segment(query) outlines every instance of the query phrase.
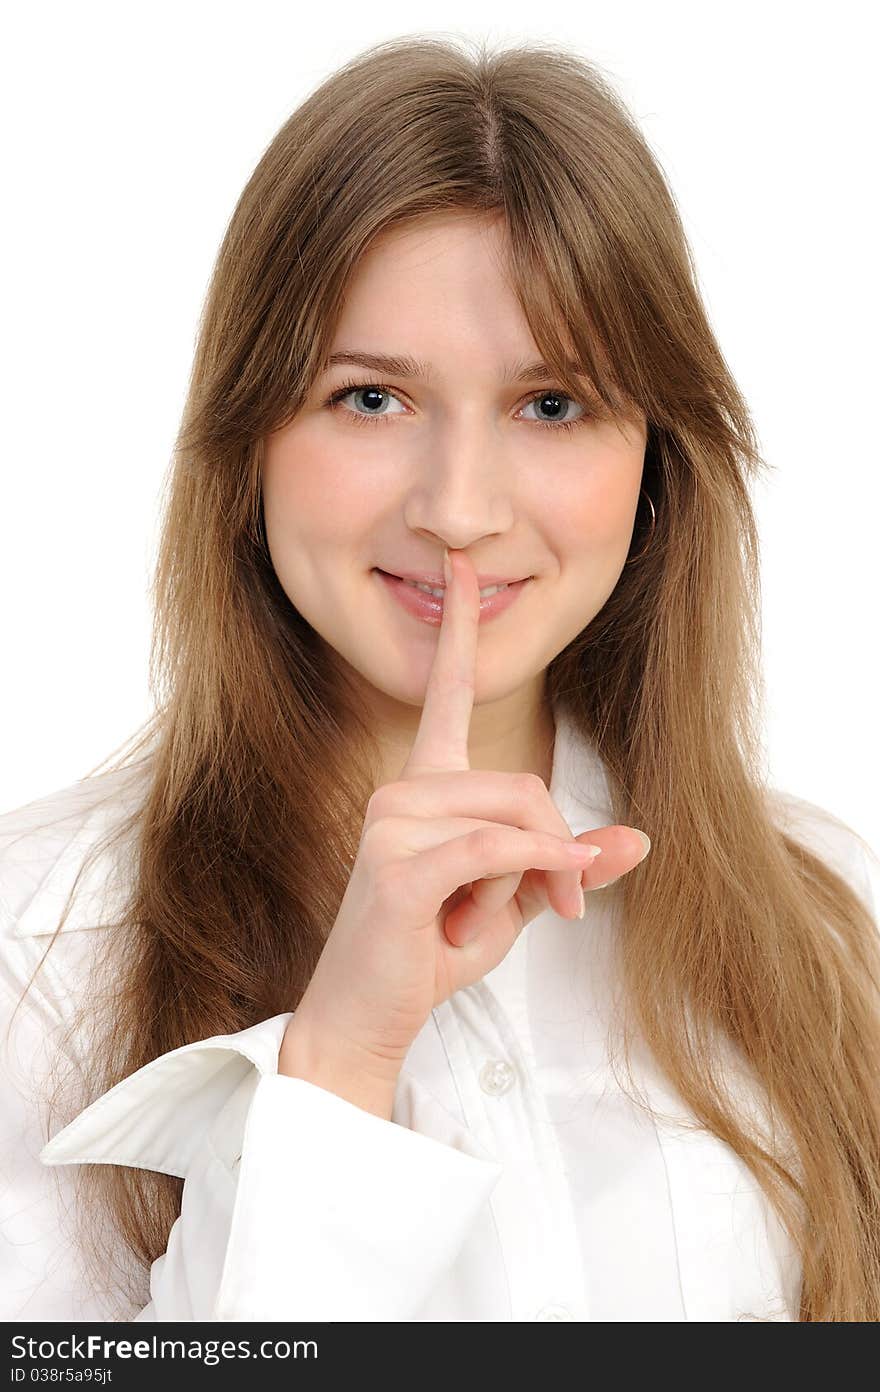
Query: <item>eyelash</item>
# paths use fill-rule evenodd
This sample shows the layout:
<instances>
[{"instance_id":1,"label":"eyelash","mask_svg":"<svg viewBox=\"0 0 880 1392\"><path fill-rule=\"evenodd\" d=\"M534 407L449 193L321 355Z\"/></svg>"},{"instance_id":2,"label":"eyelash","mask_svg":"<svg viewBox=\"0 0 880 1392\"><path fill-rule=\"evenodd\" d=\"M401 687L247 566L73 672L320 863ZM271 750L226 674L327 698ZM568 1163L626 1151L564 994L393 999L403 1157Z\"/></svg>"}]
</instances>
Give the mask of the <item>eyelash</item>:
<instances>
[{"instance_id":1,"label":"eyelash","mask_svg":"<svg viewBox=\"0 0 880 1392\"><path fill-rule=\"evenodd\" d=\"M589 420L589 413L583 403L568 395L551 389L545 389L532 395L523 405L527 405L545 396L557 395L582 407L584 414L572 421L534 421L529 423L555 430L571 430ZM399 399L396 392L386 385L380 383L349 380L331 395L324 404L329 410L338 409L342 399L354 390L375 389ZM347 411L354 423L363 424L381 423L388 419L387 413L380 416L363 415L354 411Z\"/></svg>"}]
</instances>

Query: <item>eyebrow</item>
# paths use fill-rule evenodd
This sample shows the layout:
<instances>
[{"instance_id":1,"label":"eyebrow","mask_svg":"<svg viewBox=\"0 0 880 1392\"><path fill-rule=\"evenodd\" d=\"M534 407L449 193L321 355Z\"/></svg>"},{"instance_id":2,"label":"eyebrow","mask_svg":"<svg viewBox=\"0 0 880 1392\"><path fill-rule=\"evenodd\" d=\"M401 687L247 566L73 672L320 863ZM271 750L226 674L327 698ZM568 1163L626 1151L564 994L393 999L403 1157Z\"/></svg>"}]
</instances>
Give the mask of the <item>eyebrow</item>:
<instances>
[{"instance_id":1,"label":"eyebrow","mask_svg":"<svg viewBox=\"0 0 880 1392\"><path fill-rule=\"evenodd\" d=\"M325 371L336 365L354 365L377 371L385 375L407 378L420 378L426 382L430 380L432 373L431 366L406 355L393 355L365 352L349 349L343 349L330 355L323 366ZM549 366L542 361L513 363L502 380L507 384L519 383L539 378L551 378L555 375ZM571 376L580 377L584 376L578 364L572 361L566 364Z\"/></svg>"}]
</instances>

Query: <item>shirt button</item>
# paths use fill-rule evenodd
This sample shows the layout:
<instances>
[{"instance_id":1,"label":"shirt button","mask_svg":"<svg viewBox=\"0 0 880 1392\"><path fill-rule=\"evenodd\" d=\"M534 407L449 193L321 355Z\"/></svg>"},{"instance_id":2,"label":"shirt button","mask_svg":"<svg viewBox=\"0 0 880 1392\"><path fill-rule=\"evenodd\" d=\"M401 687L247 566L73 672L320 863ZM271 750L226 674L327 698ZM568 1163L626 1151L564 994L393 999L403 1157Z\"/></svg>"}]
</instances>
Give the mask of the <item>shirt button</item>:
<instances>
[{"instance_id":1,"label":"shirt button","mask_svg":"<svg viewBox=\"0 0 880 1392\"><path fill-rule=\"evenodd\" d=\"M534 1317L536 1321L572 1321L573 1317L567 1307L559 1304L553 1304L543 1307Z\"/></svg>"},{"instance_id":2,"label":"shirt button","mask_svg":"<svg viewBox=\"0 0 880 1392\"><path fill-rule=\"evenodd\" d=\"M504 1094L513 1086L515 1079L515 1072L509 1063L503 1060L489 1060L482 1068L479 1077L480 1085L483 1091L490 1095L496 1096Z\"/></svg>"}]
</instances>

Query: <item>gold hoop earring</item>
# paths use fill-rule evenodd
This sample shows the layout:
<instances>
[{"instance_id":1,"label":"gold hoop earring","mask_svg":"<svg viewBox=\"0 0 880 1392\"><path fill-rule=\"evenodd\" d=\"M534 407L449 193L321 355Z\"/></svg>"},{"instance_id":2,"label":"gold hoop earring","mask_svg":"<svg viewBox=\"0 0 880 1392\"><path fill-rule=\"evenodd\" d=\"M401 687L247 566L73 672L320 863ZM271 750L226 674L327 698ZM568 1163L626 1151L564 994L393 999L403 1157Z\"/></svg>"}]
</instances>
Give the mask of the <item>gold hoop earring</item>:
<instances>
[{"instance_id":1,"label":"gold hoop earring","mask_svg":"<svg viewBox=\"0 0 880 1392\"><path fill-rule=\"evenodd\" d=\"M625 564L629 564L640 559L646 553L650 546L652 541L655 528L656 518L656 514L653 502L649 494L648 495L643 488L641 491L647 499L651 510L651 521L650 528L646 543L637 554L628 558Z\"/></svg>"}]
</instances>

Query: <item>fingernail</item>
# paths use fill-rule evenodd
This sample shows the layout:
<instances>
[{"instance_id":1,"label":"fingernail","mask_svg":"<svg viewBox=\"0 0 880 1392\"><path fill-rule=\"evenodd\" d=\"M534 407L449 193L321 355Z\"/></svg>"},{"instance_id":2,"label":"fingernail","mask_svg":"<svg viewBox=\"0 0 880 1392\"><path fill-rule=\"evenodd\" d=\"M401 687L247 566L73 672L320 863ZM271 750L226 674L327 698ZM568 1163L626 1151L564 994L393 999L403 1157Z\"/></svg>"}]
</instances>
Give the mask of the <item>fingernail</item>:
<instances>
[{"instance_id":1,"label":"fingernail","mask_svg":"<svg viewBox=\"0 0 880 1392\"><path fill-rule=\"evenodd\" d=\"M602 852L602 848L575 840L566 845L567 852L582 862L585 855L589 855L589 859L586 864L592 864L595 860Z\"/></svg>"},{"instance_id":2,"label":"fingernail","mask_svg":"<svg viewBox=\"0 0 880 1392\"><path fill-rule=\"evenodd\" d=\"M651 842L648 836L640 830L636 828L632 828L640 838L644 845L644 852L639 863L644 859L647 855L651 848Z\"/></svg>"},{"instance_id":3,"label":"fingernail","mask_svg":"<svg viewBox=\"0 0 880 1392\"><path fill-rule=\"evenodd\" d=\"M451 584L453 577L451 563L449 557L448 548L444 548L444 574L447 585Z\"/></svg>"}]
</instances>

